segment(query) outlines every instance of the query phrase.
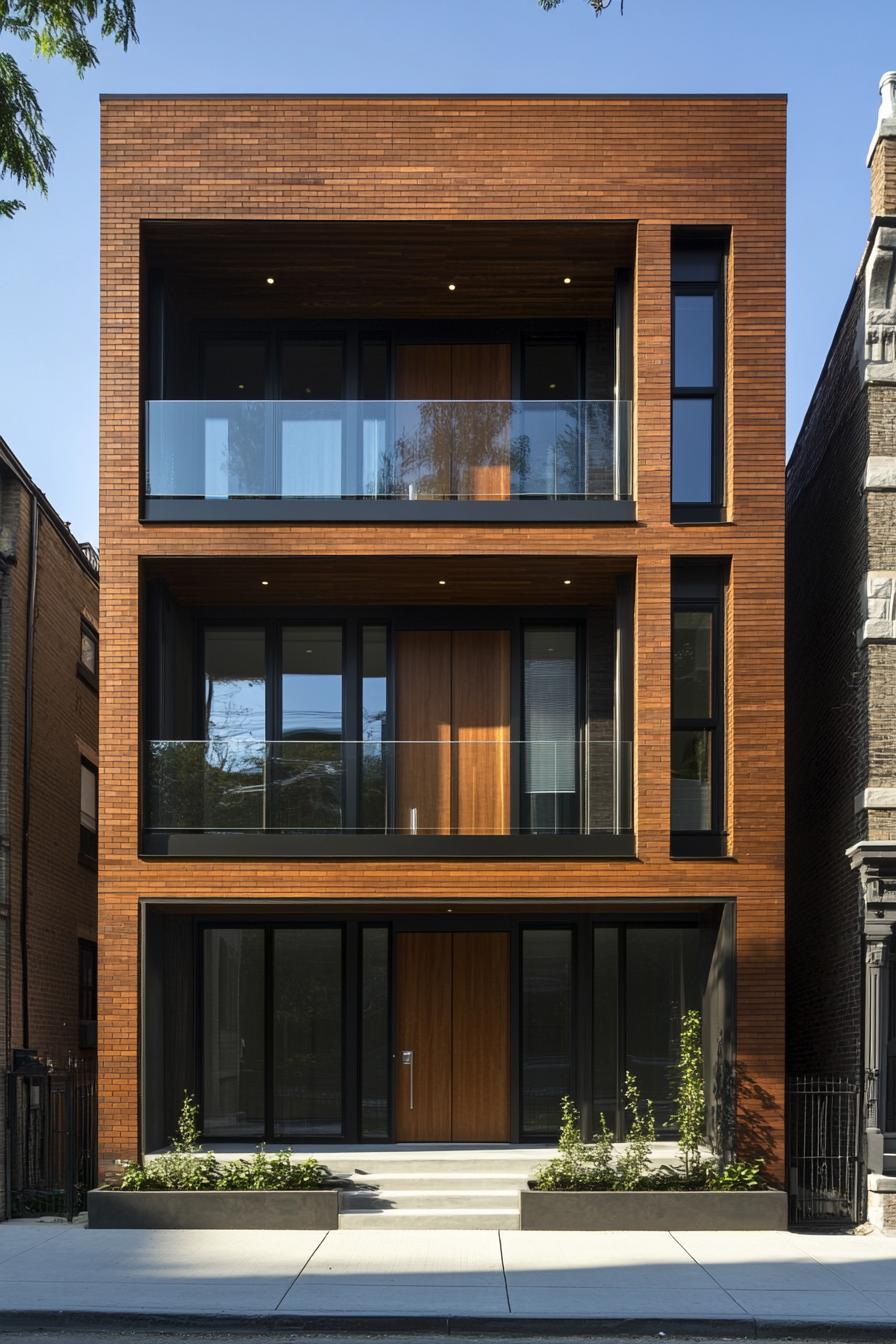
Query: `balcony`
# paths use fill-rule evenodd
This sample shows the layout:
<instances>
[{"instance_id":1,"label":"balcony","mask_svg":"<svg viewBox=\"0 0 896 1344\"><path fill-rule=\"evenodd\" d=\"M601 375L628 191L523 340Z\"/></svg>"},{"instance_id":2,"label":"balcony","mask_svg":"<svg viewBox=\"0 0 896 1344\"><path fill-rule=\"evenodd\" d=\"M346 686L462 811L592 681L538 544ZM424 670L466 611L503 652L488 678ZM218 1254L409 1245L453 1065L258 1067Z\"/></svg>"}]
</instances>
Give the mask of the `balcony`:
<instances>
[{"instance_id":1,"label":"balcony","mask_svg":"<svg viewBox=\"0 0 896 1344\"><path fill-rule=\"evenodd\" d=\"M161 400L146 403L144 518L148 521L297 521L306 520L420 522L483 521L632 521L635 515L630 493L630 403L617 400L385 400L373 401Z\"/></svg>"},{"instance_id":2,"label":"balcony","mask_svg":"<svg viewBox=\"0 0 896 1344\"><path fill-rule=\"evenodd\" d=\"M629 856L634 852L631 830L631 744L608 741L540 741L478 740L472 738L428 741L263 740L239 738L215 741L153 740L146 744L143 852L149 857L262 857L425 858Z\"/></svg>"}]
</instances>

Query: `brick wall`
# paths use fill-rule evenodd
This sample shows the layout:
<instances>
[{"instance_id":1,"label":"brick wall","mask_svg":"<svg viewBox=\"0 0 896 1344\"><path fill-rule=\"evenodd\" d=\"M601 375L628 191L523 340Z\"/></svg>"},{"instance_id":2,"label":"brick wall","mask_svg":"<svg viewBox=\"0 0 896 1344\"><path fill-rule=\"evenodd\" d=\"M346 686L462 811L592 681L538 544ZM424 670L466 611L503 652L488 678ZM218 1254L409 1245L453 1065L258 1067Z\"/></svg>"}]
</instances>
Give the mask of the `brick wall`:
<instances>
[{"instance_id":1,"label":"brick wall","mask_svg":"<svg viewBox=\"0 0 896 1344\"><path fill-rule=\"evenodd\" d=\"M243 900L331 897L358 901L463 897L613 900L737 898L737 1030L745 1129L755 1109L769 1135L772 1169L780 1173L783 1077L783 340L785 105L782 99L309 98L109 99L102 104L101 526L103 561L104 696L102 714L101 956L102 1154L106 1161L137 1150L137 930L140 899L209 900L237 887ZM366 863L151 863L138 860L138 562L150 556L233 555L497 555L622 556L636 564L635 643L636 862ZM140 526L139 521L140 328L140 220L159 219L351 219L638 220L635 296L636 488L639 525L611 527L389 526ZM670 569L674 557L732 557L730 740L731 846L737 862L669 861ZM672 224L731 224L729 360L729 520L694 530L669 522L670 229Z\"/></svg>"}]
</instances>

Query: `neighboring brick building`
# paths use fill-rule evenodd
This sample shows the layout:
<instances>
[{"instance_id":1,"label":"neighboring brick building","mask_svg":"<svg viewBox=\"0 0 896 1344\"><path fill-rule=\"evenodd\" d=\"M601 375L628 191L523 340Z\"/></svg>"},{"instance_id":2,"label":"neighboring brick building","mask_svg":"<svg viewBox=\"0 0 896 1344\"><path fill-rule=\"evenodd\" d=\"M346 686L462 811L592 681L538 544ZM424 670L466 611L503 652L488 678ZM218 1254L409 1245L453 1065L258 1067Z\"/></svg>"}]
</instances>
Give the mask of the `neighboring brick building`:
<instances>
[{"instance_id":1,"label":"neighboring brick building","mask_svg":"<svg viewBox=\"0 0 896 1344\"><path fill-rule=\"evenodd\" d=\"M846 306L789 464L787 478L788 853L789 1061L794 1072L839 1073L864 1080L870 1218L883 1218L884 1172L896 1171L896 1069L887 1065L896 1050L896 981L892 933L896 919L896 289L896 73L881 80L882 106L868 161L871 171L871 230Z\"/></svg>"},{"instance_id":2,"label":"neighboring brick building","mask_svg":"<svg viewBox=\"0 0 896 1344\"><path fill-rule=\"evenodd\" d=\"M127 1158L165 1142L185 1088L198 1096L209 1141L547 1140L556 1134L561 1095L575 1095L587 1126L601 1109L619 1126L623 1071L635 1070L668 1135L681 1011L702 1006L713 1131L783 1179L784 1005L783 742L784 284L785 100L780 97L521 97L107 97L102 104L101 501L104 667L101 743L100 950L101 1162Z\"/></svg>"},{"instance_id":3,"label":"neighboring brick building","mask_svg":"<svg viewBox=\"0 0 896 1344\"><path fill-rule=\"evenodd\" d=\"M96 1058L96 796L98 729L98 562L93 547L81 546L0 438L0 836L0 972L4 986L0 1006L4 1069L12 1063L15 1052L30 1048L44 1062L64 1067L71 1057ZM6 1216L8 1191L1 1189L0 1216ZM0 1183L5 1182L6 1162L0 1163Z\"/></svg>"}]
</instances>

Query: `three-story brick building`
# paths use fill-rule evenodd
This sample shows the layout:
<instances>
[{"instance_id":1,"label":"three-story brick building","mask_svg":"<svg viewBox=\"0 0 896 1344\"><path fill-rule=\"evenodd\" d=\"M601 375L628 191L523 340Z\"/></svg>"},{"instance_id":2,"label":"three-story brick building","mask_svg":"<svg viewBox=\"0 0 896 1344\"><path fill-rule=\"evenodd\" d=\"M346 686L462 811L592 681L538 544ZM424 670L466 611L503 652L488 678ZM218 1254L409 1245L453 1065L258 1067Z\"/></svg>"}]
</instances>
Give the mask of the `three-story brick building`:
<instances>
[{"instance_id":1,"label":"three-story brick building","mask_svg":"<svg viewBox=\"0 0 896 1344\"><path fill-rule=\"evenodd\" d=\"M779 97L188 97L105 98L102 107L102 510L104 662L100 951L101 1152L106 1163L164 1143L185 1090L199 1097L203 1132L213 1142L535 1141L556 1137L562 1096L575 1097L588 1128L601 1110L621 1129L623 1073L633 1071L669 1134L681 1013L701 1008L713 1130L783 1175L783 485L785 101Z\"/></svg>"}]
</instances>

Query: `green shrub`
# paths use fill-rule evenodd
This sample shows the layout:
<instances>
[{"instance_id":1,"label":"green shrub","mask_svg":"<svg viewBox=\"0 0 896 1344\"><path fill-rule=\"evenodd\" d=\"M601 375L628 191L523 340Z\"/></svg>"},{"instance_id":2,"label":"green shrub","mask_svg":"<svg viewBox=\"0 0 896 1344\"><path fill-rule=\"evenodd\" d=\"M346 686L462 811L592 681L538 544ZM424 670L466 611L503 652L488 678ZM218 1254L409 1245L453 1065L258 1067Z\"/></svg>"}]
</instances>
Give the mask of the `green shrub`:
<instances>
[{"instance_id":1,"label":"green shrub","mask_svg":"<svg viewBox=\"0 0 896 1344\"><path fill-rule=\"evenodd\" d=\"M710 1189L730 1191L765 1189L766 1184L761 1175L763 1165L761 1161L749 1162L731 1162L718 1171L712 1170Z\"/></svg>"},{"instance_id":2,"label":"green shrub","mask_svg":"<svg viewBox=\"0 0 896 1344\"><path fill-rule=\"evenodd\" d=\"M612 1139L607 1128L604 1116L600 1115L600 1130L592 1145L586 1144L581 1133L579 1113L569 1096L562 1098L562 1124L558 1143L559 1155L537 1170L535 1177L536 1188L540 1190L590 1190L609 1187L612 1180Z\"/></svg>"},{"instance_id":3,"label":"green shrub","mask_svg":"<svg viewBox=\"0 0 896 1344\"><path fill-rule=\"evenodd\" d=\"M278 1190L320 1189L325 1185L330 1176L328 1169L311 1156L294 1164L288 1149L269 1156L262 1145L251 1158L220 1164L214 1153L201 1151L201 1133L198 1125L199 1105L190 1094L185 1093L169 1152L142 1163L129 1163L125 1166L120 1188L129 1191Z\"/></svg>"},{"instance_id":4,"label":"green shrub","mask_svg":"<svg viewBox=\"0 0 896 1344\"><path fill-rule=\"evenodd\" d=\"M684 1013L681 1025L677 1110L673 1120L679 1131L679 1148L684 1175L686 1179L701 1168L701 1148L705 1140L706 1114L703 1069L702 1032L701 1015L696 1009Z\"/></svg>"},{"instance_id":5,"label":"green shrub","mask_svg":"<svg viewBox=\"0 0 896 1344\"><path fill-rule=\"evenodd\" d=\"M635 1190L642 1186L649 1172L652 1145L655 1141L655 1124L652 1100L647 1100L642 1114L639 1090L634 1075L627 1071L624 1084L625 1111L631 1117L622 1153L616 1163L614 1188L621 1190Z\"/></svg>"}]
</instances>

